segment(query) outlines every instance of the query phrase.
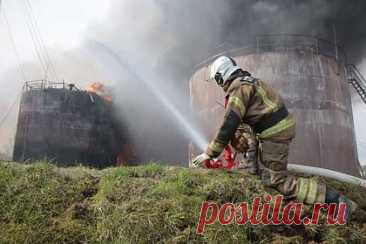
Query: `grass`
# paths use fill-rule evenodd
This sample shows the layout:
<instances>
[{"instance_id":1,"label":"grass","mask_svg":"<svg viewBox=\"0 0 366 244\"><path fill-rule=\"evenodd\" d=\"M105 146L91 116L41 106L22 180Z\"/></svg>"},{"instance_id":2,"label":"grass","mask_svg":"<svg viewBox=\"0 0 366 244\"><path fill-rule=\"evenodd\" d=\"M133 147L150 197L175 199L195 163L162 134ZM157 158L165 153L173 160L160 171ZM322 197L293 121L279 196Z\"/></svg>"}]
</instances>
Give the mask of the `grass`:
<instances>
[{"instance_id":1,"label":"grass","mask_svg":"<svg viewBox=\"0 0 366 244\"><path fill-rule=\"evenodd\" d=\"M59 168L45 162L29 165L2 162L0 168L0 243L251 243L302 243L306 242L339 243L366 243L366 218L360 216L348 226L329 226L322 224L314 226L270 226L260 225L256 226L246 225L242 226L234 225L223 226L217 223L206 228L204 235L196 235L195 231L202 201L214 201L220 204L228 202L239 203L245 201L249 202L256 196L262 196L268 192L256 177L242 174L217 170L195 170L151 164L145 166L96 170L81 167ZM325 180L339 190L346 193L366 209L366 191L356 187L329 180Z\"/></svg>"}]
</instances>

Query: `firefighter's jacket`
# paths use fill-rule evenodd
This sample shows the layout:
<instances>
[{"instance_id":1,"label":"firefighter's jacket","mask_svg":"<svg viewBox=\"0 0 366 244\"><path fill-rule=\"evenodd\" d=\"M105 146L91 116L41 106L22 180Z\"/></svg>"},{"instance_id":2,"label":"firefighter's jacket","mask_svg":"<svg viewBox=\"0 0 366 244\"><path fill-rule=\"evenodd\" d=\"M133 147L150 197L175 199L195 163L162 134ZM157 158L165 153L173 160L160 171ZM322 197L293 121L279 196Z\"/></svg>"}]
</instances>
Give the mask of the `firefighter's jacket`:
<instances>
[{"instance_id":1,"label":"firefighter's jacket","mask_svg":"<svg viewBox=\"0 0 366 244\"><path fill-rule=\"evenodd\" d=\"M209 145L206 153L212 157L218 157L229 143L235 132L241 123L246 123L253 127L254 131L260 140L288 140L294 138L295 128L295 122L292 115L288 112L280 95L270 86L264 81L251 77L239 77L232 82L228 88L226 96L227 104L224 119L215 137Z\"/></svg>"}]
</instances>

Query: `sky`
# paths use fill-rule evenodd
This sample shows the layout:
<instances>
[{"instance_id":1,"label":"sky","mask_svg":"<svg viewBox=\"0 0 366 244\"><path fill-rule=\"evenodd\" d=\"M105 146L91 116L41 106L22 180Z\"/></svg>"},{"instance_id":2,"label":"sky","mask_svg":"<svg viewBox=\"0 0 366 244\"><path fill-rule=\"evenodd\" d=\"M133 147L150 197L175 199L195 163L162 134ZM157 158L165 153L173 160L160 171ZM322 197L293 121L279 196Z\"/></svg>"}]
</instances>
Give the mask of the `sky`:
<instances>
[{"instance_id":1,"label":"sky","mask_svg":"<svg viewBox=\"0 0 366 244\"><path fill-rule=\"evenodd\" d=\"M24 78L28 80L38 79L44 76L37 54L33 45L32 38L28 28L30 13L35 16L43 40L56 71L49 73L50 79L64 79L70 82L76 82L82 86L88 83L113 77L106 77L102 67L98 66L96 58L92 56L87 51L83 52L80 48L91 35L97 35L104 32L91 33L94 27L102 28L115 27L115 23L108 23L108 21L116 21L109 15L118 15L118 11L114 10L114 6L122 4L115 0L66 0L58 1L42 0L3 0L2 5L0 23L0 51L1 55L0 64L0 117L17 98ZM366 105L362 103L358 97L354 95L354 116L360 162L366 165L366 132L364 128L366 124ZM366 60L358 66L362 73L366 75ZM163 43L170 43L169 37L164 37ZM12 135L5 135L3 131L0 136L7 136L10 140ZM128 29L129 25L121 23L122 27ZM13 36L14 44L8 36ZM20 72L19 63L21 63L21 69L25 72ZM151 19L160 17L152 15ZM10 115L9 119L14 118L15 115ZM126 40L130 37L126 32ZM111 31L124 31L116 29ZM27 1L32 4L27 6ZM14 123L9 128L14 128ZM74 52L77 48L79 52ZM13 44L16 48L16 54ZM77 72L81 70L86 72Z\"/></svg>"},{"instance_id":2,"label":"sky","mask_svg":"<svg viewBox=\"0 0 366 244\"><path fill-rule=\"evenodd\" d=\"M47 45L48 49L61 51L76 48L83 41L84 33L90 25L103 21L106 17L110 9L110 1L106 0L101 1L95 0L80 0L76 1L72 0L53 1L45 0L30 0L33 12L37 19L44 40ZM1 25L0 32L2 37L7 37L8 30L4 22L4 13L5 13L12 31L16 45L21 54L22 61L32 61L36 58L32 44L31 37L27 29L27 25L29 13L26 9L26 0L3 0ZM15 64L17 61L11 48L11 44L8 38L0 38L0 47L1 53L7 57L7 59L1 59L0 68L3 71Z\"/></svg>"}]
</instances>

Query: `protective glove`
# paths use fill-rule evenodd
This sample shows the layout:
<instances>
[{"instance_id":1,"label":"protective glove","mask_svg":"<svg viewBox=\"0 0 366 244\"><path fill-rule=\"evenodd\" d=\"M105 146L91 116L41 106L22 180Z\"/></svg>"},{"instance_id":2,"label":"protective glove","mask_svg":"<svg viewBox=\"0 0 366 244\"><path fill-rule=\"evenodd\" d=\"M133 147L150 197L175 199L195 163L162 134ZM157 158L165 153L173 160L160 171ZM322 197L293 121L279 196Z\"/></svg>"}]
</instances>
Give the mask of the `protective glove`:
<instances>
[{"instance_id":1,"label":"protective glove","mask_svg":"<svg viewBox=\"0 0 366 244\"><path fill-rule=\"evenodd\" d=\"M203 153L201 154L194 159L193 158L192 164L192 168L204 167L203 162L207 161L205 160L210 160L211 158L207 153Z\"/></svg>"}]
</instances>

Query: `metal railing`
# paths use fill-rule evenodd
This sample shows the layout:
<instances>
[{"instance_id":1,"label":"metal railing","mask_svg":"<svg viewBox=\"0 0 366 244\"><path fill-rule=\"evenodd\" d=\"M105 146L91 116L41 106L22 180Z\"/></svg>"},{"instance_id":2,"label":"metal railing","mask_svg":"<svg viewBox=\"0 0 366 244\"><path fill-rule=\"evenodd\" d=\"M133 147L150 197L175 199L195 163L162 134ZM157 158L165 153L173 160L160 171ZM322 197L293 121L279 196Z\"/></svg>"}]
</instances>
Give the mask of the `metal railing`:
<instances>
[{"instance_id":1,"label":"metal railing","mask_svg":"<svg viewBox=\"0 0 366 244\"><path fill-rule=\"evenodd\" d=\"M313 36L306 35L286 34L279 34L277 35L267 35L257 36L256 39L257 51L259 52L288 50L292 50L311 49L314 53L334 58L340 62L346 63L347 59L346 54L343 48L335 43L324 39Z\"/></svg>"},{"instance_id":2,"label":"metal railing","mask_svg":"<svg viewBox=\"0 0 366 244\"><path fill-rule=\"evenodd\" d=\"M259 54L267 52L277 52L294 51L311 50L314 54L321 55L336 59L340 63L347 65L347 57L343 47L332 42L318 37L308 35L286 34L275 34L273 35L261 35L242 41L242 43L232 43L228 42L218 45L207 59L195 66L194 70L196 70L200 67L207 65L218 56L225 55L233 56L255 54Z\"/></svg>"},{"instance_id":3,"label":"metal railing","mask_svg":"<svg viewBox=\"0 0 366 244\"><path fill-rule=\"evenodd\" d=\"M60 82L56 82L47 80L34 80L32 81L26 81L23 88L24 91L42 90L51 89L64 89L66 88L66 84L65 81Z\"/></svg>"},{"instance_id":4,"label":"metal railing","mask_svg":"<svg viewBox=\"0 0 366 244\"><path fill-rule=\"evenodd\" d=\"M357 68L355 65L352 64L347 66L347 70L348 80L350 84L354 87L356 91L359 95L364 103L366 103L366 80L359 70Z\"/></svg>"}]
</instances>

